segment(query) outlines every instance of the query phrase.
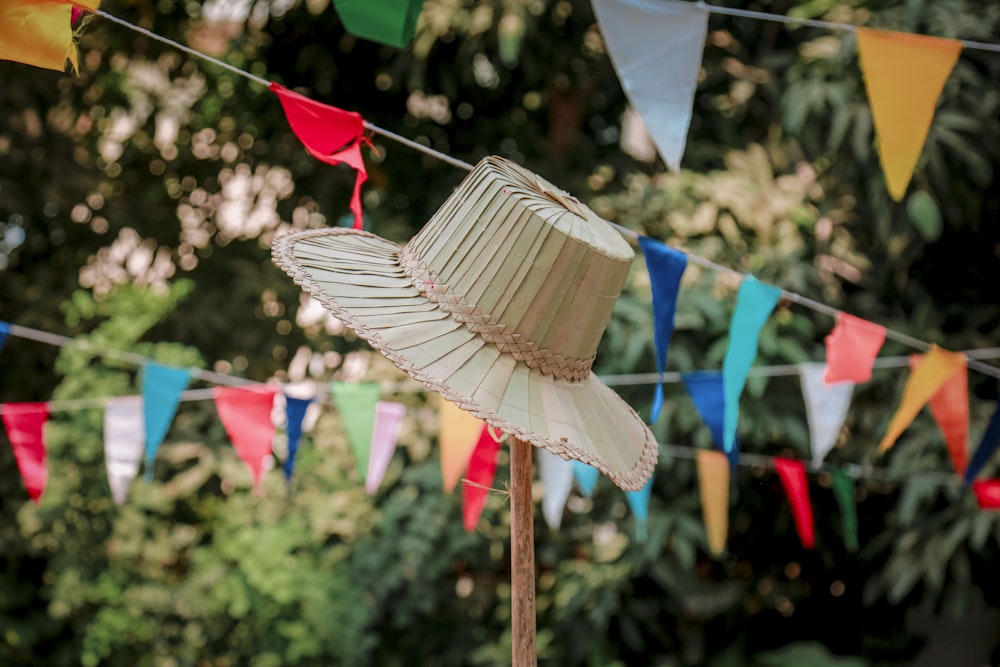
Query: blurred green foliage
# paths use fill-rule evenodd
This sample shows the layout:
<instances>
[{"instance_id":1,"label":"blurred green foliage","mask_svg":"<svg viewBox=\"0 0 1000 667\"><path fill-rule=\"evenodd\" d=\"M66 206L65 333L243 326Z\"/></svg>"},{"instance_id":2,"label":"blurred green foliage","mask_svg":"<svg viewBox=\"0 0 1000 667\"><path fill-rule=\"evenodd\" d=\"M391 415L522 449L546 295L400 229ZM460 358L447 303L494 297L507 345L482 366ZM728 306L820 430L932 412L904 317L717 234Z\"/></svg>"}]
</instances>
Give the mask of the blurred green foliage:
<instances>
[{"instance_id":1,"label":"blurred green foliage","mask_svg":"<svg viewBox=\"0 0 1000 667\"><path fill-rule=\"evenodd\" d=\"M509 518L502 494L492 494L476 533L462 531L458 495L443 495L436 455L436 404L341 328L312 314L294 284L269 262L268 242L283 231L341 223L354 174L313 161L290 132L275 98L256 84L99 19L91 19L82 37L79 77L0 62L0 318L180 365L206 367L258 380L288 380L301 359L315 381L350 378L385 382L409 408L399 450L376 497L364 494L335 411L327 409L303 444L290 493L274 470L258 499L209 402L183 403L159 456L153 484L137 480L126 505L115 507L105 480L100 410L60 411L48 426L50 482L40 506L28 504L9 447L0 451L0 662L13 665L496 665L510 660ZM509 156L576 194L604 217L739 271L952 349L995 345L1000 307L988 288L997 282L1000 58L966 49L947 87L905 202L888 200L875 147L852 35L713 15L682 173L671 173L620 150L625 99L585 0L428 0L411 49L384 47L345 35L328 0L247 3L240 12L223 2L107 0L105 10L472 163L490 152ZM638 540L623 495L604 479L593 498L571 496L560 532L537 524L539 663L559 666L911 664L934 638L918 635L909 620L915 610L971 618L979 600L1000 607L992 577L999 555L997 516L979 511L967 489L908 476L900 484L868 479L857 483L861 551L846 549L830 479L810 477L819 548L802 551L778 479L765 468L740 468L733 476L729 550L719 561L707 556L694 464L669 445L710 447L710 438L680 385L670 385L656 433L662 443L645 540ZM454 168L375 134L364 198L368 228L395 240L408 239L462 178ZM987 1L761 0L748 8L989 42L1000 30L1000 9ZM3 351L0 401L53 400L137 393L135 367L11 338ZM833 462L886 466L895 471L950 469L944 443L928 414L922 414L885 459L874 452L902 389L903 373L883 371L859 388ZM683 371L720 367L739 277L691 266L685 276L667 369ZM746 451L806 458L809 441L797 379L751 378L741 404L740 442ZM599 374L653 371L649 281L639 256L599 351ZM784 364L821 360L830 318L783 302L761 333L759 363ZM997 394L995 381L971 375L972 441L977 442ZM648 414L651 390L643 385L619 390L640 413ZM508 475L503 451L497 486ZM890 342L884 354L911 352Z\"/></svg>"}]
</instances>

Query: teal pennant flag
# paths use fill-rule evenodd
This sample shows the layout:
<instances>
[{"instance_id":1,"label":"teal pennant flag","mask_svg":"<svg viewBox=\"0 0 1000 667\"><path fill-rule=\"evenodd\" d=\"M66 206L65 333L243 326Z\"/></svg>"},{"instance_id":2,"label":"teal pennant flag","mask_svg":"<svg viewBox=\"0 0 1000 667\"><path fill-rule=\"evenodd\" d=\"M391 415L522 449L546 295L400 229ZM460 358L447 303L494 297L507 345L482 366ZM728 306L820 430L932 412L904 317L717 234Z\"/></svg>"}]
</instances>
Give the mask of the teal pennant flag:
<instances>
[{"instance_id":1,"label":"teal pennant flag","mask_svg":"<svg viewBox=\"0 0 1000 667\"><path fill-rule=\"evenodd\" d=\"M730 325L729 343L723 364L723 376L725 399L723 446L726 453L730 455L735 450L740 397L745 386L747 376L756 358L760 331L780 299L781 292L779 288L763 283L749 275L742 282L739 289L736 306Z\"/></svg>"}]
</instances>

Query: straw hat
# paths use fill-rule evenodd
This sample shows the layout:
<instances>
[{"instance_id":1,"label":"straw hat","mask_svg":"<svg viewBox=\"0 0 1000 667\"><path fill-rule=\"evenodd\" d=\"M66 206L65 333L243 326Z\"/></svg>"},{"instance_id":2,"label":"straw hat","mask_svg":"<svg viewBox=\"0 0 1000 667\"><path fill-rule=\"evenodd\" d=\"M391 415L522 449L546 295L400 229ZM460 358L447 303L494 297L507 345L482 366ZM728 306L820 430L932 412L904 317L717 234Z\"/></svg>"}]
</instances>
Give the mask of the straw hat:
<instances>
[{"instance_id":1,"label":"straw hat","mask_svg":"<svg viewBox=\"0 0 1000 667\"><path fill-rule=\"evenodd\" d=\"M639 490L651 475L659 450L653 435L635 411L591 372L595 353L629 269L633 251L617 232L584 205L538 176L500 157L489 157L481 161L419 233L403 247L372 234L342 227L291 233L273 241L273 260L336 316L407 374L497 429L566 458L592 464L625 490Z\"/></svg>"}]
</instances>

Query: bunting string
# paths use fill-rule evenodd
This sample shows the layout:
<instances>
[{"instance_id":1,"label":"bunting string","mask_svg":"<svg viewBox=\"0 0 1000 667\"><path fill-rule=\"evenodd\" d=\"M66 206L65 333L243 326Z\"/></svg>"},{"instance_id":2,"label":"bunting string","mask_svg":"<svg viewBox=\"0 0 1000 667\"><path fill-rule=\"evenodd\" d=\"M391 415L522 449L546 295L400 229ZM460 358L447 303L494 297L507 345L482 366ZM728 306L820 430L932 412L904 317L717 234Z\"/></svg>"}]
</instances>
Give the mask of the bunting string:
<instances>
[{"instance_id":1,"label":"bunting string","mask_svg":"<svg viewBox=\"0 0 1000 667\"><path fill-rule=\"evenodd\" d=\"M899 469L849 463L832 464L802 459L805 468L812 473L831 473L839 471L854 479L887 482L898 482L917 477L928 482L953 485L962 483L962 477L952 472L924 469ZM156 362L139 354L98 346L57 334L23 326L9 324L10 335L62 347L74 347L98 356L141 366ZM95 397L49 401L45 403L49 413L53 413L105 408L111 401L140 397ZM657 373L600 376L602 381L609 386L643 385L660 382L675 383L683 381L681 373L667 372L662 377ZM740 451L731 456L732 465L748 468L774 470L776 460L789 458ZM749 373L749 377L775 377L798 375L798 365L785 364L755 367ZM248 388L265 384L226 374L205 371L205 377L199 378L212 383ZM703 449L688 445L661 443L667 454L676 458L696 460ZM216 390L212 388L184 390L180 395L180 402L214 400ZM874 368L884 369L909 367L909 356L880 357L875 361ZM981 348L962 351L971 359L1000 358L1000 348ZM425 391L421 388L384 382L382 390L398 393ZM502 493L497 489L476 484L464 477L462 483ZM4 405L0 403L0 415L4 410Z\"/></svg>"},{"instance_id":2,"label":"bunting string","mask_svg":"<svg viewBox=\"0 0 1000 667\"><path fill-rule=\"evenodd\" d=\"M134 31L147 37L180 50L192 56L213 64L267 88L271 85L269 81L183 44L126 21L103 10L97 9L94 14ZM450 165L469 171L473 170L473 165L408 138L373 124L366 120L363 124L365 129L378 134L433 157Z\"/></svg>"},{"instance_id":3,"label":"bunting string","mask_svg":"<svg viewBox=\"0 0 1000 667\"><path fill-rule=\"evenodd\" d=\"M859 27L854 25L807 18L776 14L758 11L724 7L698 2L697 4L702 6L710 13L794 25L819 28L832 31L851 32L856 32ZM989 52L1000 53L1000 44L969 40L959 40L964 48ZM678 2L678 0L663 0L672 4L691 4ZM915 33L902 33L906 34L917 34Z\"/></svg>"},{"instance_id":4,"label":"bunting string","mask_svg":"<svg viewBox=\"0 0 1000 667\"><path fill-rule=\"evenodd\" d=\"M271 82L199 51L98 9L95 14L138 33L178 49L195 57L211 63L266 87L271 87ZM375 132L458 168L468 171L473 170L473 165L447 154L377 126L364 120L364 128ZM855 31L856 26L743 10L735 10L697 3L712 12L725 13L758 19L792 23L810 22L808 26ZM833 307L793 292L779 288L782 298L817 312L836 318L841 311ZM885 337L925 353L931 349L930 343L893 329L887 328ZM718 272L733 274L745 278L746 274L699 256L677 249L686 254L691 262ZM1000 369L969 357L968 368L1000 380ZM631 240L638 241L639 233L616 224L608 222L617 230ZM987 49L1000 52L1000 46L970 42L972 48L992 47ZM692 4L675 0L662 0L669 3L688 5Z\"/></svg>"},{"instance_id":5,"label":"bunting string","mask_svg":"<svg viewBox=\"0 0 1000 667\"><path fill-rule=\"evenodd\" d=\"M9 335L61 347L69 347L79 349L93 355L141 367L158 362L141 354L95 345L88 342L46 331L9 323ZM682 373L670 371L662 373L647 373L600 375L600 380L608 386L632 386L682 382ZM249 388L255 386L264 386L263 382L202 369L191 369L192 376L211 384ZM112 397L95 397L88 398L48 401L51 412L72 411L103 407ZM764 366L756 366L749 371L748 377L778 377L799 375L798 364L777 364ZM872 366L876 369L907 368L911 362L909 356L878 357ZM1000 359L1000 347L961 350L970 359ZM386 393L405 393L426 391L412 383L387 383L380 383L381 390ZM182 391L181 400L186 402L212 399L212 389L195 389Z\"/></svg>"}]
</instances>

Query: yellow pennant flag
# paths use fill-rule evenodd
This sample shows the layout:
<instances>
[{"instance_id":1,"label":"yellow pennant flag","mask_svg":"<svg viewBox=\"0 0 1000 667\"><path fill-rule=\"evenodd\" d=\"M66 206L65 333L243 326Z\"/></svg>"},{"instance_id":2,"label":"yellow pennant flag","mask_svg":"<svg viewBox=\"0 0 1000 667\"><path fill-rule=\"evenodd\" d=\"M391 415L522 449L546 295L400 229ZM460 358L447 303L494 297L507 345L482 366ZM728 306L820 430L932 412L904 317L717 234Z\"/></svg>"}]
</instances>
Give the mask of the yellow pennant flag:
<instances>
[{"instance_id":1,"label":"yellow pennant flag","mask_svg":"<svg viewBox=\"0 0 1000 667\"><path fill-rule=\"evenodd\" d=\"M729 489L730 464L725 453L715 450L699 450L697 454L698 472L701 501L709 548L714 557L721 555L725 548L728 533Z\"/></svg>"},{"instance_id":2,"label":"yellow pennant flag","mask_svg":"<svg viewBox=\"0 0 1000 667\"><path fill-rule=\"evenodd\" d=\"M483 428L483 422L468 412L461 409L453 403L442 398L440 402L439 415L439 428L440 456L444 490L449 493L453 490L469 462Z\"/></svg>"},{"instance_id":3,"label":"yellow pennant flag","mask_svg":"<svg viewBox=\"0 0 1000 667\"><path fill-rule=\"evenodd\" d=\"M964 353L947 351L932 344L931 350L924 355L906 382L901 403L891 421L887 432L879 446L880 452L884 452L891 448L897 439L909 425L923 406L930 400L947 380L966 367L966 359Z\"/></svg>"},{"instance_id":4,"label":"yellow pennant flag","mask_svg":"<svg viewBox=\"0 0 1000 667\"><path fill-rule=\"evenodd\" d=\"M101 0L1 0L0 5L0 59L13 61L59 71L64 70L67 58L77 69L77 50L73 39L72 16L73 8L95 12Z\"/></svg>"},{"instance_id":5,"label":"yellow pennant flag","mask_svg":"<svg viewBox=\"0 0 1000 667\"><path fill-rule=\"evenodd\" d=\"M874 121L881 161L890 194L896 202L903 198L917 161L922 151L940 93L962 50L961 41L903 33L857 28L859 57Z\"/></svg>"}]
</instances>

